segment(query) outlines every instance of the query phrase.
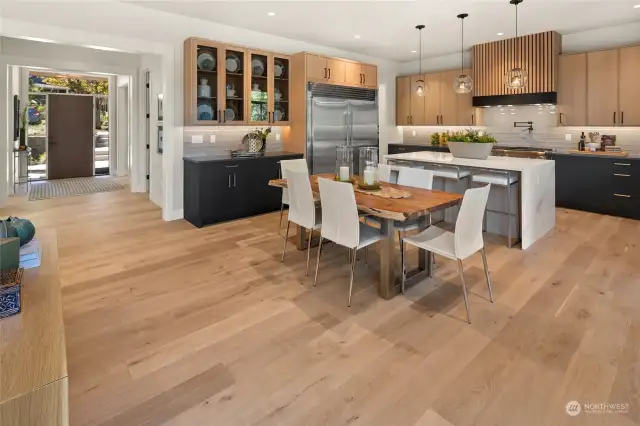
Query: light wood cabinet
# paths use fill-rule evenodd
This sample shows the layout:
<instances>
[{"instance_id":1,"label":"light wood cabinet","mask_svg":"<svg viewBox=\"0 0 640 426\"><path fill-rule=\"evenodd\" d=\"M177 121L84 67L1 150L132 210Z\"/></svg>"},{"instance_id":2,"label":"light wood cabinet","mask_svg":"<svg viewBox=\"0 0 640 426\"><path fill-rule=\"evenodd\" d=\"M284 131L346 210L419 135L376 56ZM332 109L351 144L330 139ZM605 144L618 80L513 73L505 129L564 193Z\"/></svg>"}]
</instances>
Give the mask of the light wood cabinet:
<instances>
[{"instance_id":1,"label":"light wood cabinet","mask_svg":"<svg viewBox=\"0 0 640 426\"><path fill-rule=\"evenodd\" d=\"M426 99L426 94L422 96L418 96L416 92L418 85L420 80L424 80L424 75L416 75L411 77L410 96L411 100L410 105L410 125L426 125L425 115Z\"/></svg>"},{"instance_id":2,"label":"light wood cabinet","mask_svg":"<svg viewBox=\"0 0 640 426\"><path fill-rule=\"evenodd\" d=\"M342 60L333 58L327 58L328 80L329 83L338 84L344 84L346 80L346 62Z\"/></svg>"},{"instance_id":3,"label":"light wood cabinet","mask_svg":"<svg viewBox=\"0 0 640 426\"><path fill-rule=\"evenodd\" d=\"M588 52L587 55L587 124L590 126L607 126L619 124L618 105L618 92L619 88L618 71L618 59L619 53L618 49Z\"/></svg>"},{"instance_id":4,"label":"light wood cabinet","mask_svg":"<svg viewBox=\"0 0 640 426\"><path fill-rule=\"evenodd\" d=\"M307 77L309 81L324 80L328 79L327 64L327 59L321 56L310 54L306 54L306 67Z\"/></svg>"},{"instance_id":5,"label":"light wood cabinet","mask_svg":"<svg viewBox=\"0 0 640 426\"><path fill-rule=\"evenodd\" d=\"M621 48L619 52L620 68L620 81L619 100L620 124L627 126L640 126L640 46Z\"/></svg>"},{"instance_id":6,"label":"light wood cabinet","mask_svg":"<svg viewBox=\"0 0 640 426\"><path fill-rule=\"evenodd\" d=\"M378 83L377 66L365 64L362 64L362 73L363 77L362 86L369 88L378 88Z\"/></svg>"},{"instance_id":7,"label":"light wood cabinet","mask_svg":"<svg viewBox=\"0 0 640 426\"><path fill-rule=\"evenodd\" d=\"M458 125L458 103L460 95L453 91L453 80L460 74L460 70L452 70L440 73L440 113L439 124L449 126Z\"/></svg>"},{"instance_id":8,"label":"light wood cabinet","mask_svg":"<svg viewBox=\"0 0 640 426\"><path fill-rule=\"evenodd\" d=\"M248 49L190 37L184 44L184 121L185 125L286 125L289 121L289 88L290 58L286 55Z\"/></svg>"},{"instance_id":9,"label":"light wood cabinet","mask_svg":"<svg viewBox=\"0 0 640 426\"><path fill-rule=\"evenodd\" d=\"M453 91L453 81L461 71L458 69L436 73L426 74L422 76L416 75L396 78L396 125L406 125L408 116L409 125L424 125L435 126L439 125L452 126L469 126L480 125L476 117L476 110L473 106L473 94L458 94ZM424 96L419 98L416 94L417 82L420 78L424 80L428 88ZM462 70L470 76L471 70ZM407 95L407 87L409 87L409 92Z\"/></svg>"},{"instance_id":10,"label":"light wood cabinet","mask_svg":"<svg viewBox=\"0 0 640 426\"><path fill-rule=\"evenodd\" d=\"M587 124L587 54L582 53L580 54L566 55L560 56L559 61L558 94L558 122L560 125L573 126L582 126Z\"/></svg>"},{"instance_id":11,"label":"light wood cabinet","mask_svg":"<svg viewBox=\"0 0 640 426\"><path fill-rule=\"evenodd\" d=\"M358 85L362 84L362 65L358 63L351 62L347 62L345 66L346 66L346 73L345 82L349 85Z\"/></svg>"},{"instance_id":12,"label":"light wood cabinet","mask_svg":"<svg viewBox=\"0 0 640 426\"><path fill-rule=\"evenodd\" d=\"M476 113L475 109L473 106L473 92L465 94L455 94L457 119L455 124L459 126L471 126L480 125ZM464 69L463 73L470 76L472 73L472 69ZM460 72L456 70L455 77ZM445 124L447 124L447 119L445 115ZM451 89L453 86L453 80L451 82ZM450 77L453 79L454 76Z\"/></svg>"},{"instance_id":13,"label":"light wood cabinet","mask_svg":"<svg viewBox=\"0 0 640 426\"><path fill-rule=\"evenodd\" d=\"M411 107L411 101L412 103L411 94L412 79L410 76L396 77L396 125L410 125Z\"/></svg>"}]
</instances>

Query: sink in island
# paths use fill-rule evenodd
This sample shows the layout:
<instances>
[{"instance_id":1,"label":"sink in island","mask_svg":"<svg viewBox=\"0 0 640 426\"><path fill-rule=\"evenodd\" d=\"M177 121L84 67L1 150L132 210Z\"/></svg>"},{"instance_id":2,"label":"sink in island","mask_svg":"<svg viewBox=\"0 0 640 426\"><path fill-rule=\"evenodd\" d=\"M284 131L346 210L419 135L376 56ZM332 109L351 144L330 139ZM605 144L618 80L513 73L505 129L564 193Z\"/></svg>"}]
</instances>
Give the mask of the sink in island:
<instances>
[{"instance_id":1,"label":"sink in island","mask_svg":"<svg viewBox=\"0 0 640 426\"><path fill-rule=\"evenodd\" d=\"M387 155L385 158L388 164L393 165L432 168L436 170L443 168L457 169L463 171L469 171L473 174L491 172L508 172L517 174L519 189L519 197L515 198L517 202L517 212L513 213L517 220L518 232L520 236L522 249L527 249L555 227L555 161L549 160L491 156L484 160L457 158L449 153L435 152L413 152L404 154ZM494 224L493 229L504 229L500 224ZM494 200L494 204L501 204L502 199ZM486 226L489 232L493 232L490 226ZM496 232L504 235L504 232Z\"/></svg>"}]
</instances>

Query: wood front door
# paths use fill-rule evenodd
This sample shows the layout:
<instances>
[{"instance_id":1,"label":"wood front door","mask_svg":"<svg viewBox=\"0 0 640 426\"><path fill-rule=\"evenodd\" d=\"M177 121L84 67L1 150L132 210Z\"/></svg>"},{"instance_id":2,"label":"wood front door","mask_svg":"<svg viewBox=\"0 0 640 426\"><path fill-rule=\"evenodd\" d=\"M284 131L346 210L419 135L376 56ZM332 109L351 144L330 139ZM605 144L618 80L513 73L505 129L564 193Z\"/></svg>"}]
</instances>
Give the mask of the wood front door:
<instances>
[{"instance_id":1,"label":"wood front door","mask_svg":"<svg viewBox=\"0 0 640 426\"><path fill-rule=\"evenodd\" d=\"M94 127L93 122L94 100L93 96L84 96L53 94L49 96L48 113L48 150L47 157L48 179L59 179L94 176Z\"/></svg>"}]
</instances>

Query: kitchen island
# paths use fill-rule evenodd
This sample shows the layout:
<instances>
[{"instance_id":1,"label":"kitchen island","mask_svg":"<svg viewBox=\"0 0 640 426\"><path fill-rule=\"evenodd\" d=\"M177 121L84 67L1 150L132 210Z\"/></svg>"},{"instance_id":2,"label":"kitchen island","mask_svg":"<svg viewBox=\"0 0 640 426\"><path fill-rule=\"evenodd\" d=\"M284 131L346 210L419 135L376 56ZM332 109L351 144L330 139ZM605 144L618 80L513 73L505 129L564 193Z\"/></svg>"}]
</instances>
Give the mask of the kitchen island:
<instances>
[{"instance_id":1,"label":"kitchen island","mask_svg":"<svg viewBox=\"0 0 640 426\"><path fill-rule=\"evenodd\" d=\"M470 170L472 174L492 171L517 173L519 184L518 211L516 215L522 249L527 249L555 227L555 164L553 160L533 159L489 156L486 160L466 159L453 157L450 153L430 152L412 152L412 153L389 155L385 157L388 164L393 165L433 168L444 167L449 167L461 170ZM488 226L487 230L492 232Z\"/></svg>"}]
</instances>

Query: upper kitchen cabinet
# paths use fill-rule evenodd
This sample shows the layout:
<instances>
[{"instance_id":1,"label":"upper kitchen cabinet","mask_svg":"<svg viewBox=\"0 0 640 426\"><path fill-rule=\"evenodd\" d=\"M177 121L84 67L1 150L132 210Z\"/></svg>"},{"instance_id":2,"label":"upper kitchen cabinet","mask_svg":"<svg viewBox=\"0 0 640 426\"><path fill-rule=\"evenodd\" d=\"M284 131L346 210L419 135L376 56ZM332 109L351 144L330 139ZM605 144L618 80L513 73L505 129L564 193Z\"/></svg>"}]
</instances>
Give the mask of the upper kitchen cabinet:
<instances>
[{"instance_id":1,"label":"upper kitchen cabinet","mask_svg":"<svg viewBox=\"0 0 640 426\"><path fill-rule=\"evenodd\" d=\"M453 91L453 80L460 73L459 69L437 73L400 77L396 78L396 125L425 125L434 126L438 125L457 126L467 126L478 125L473 105L472 94L458 94ZM427 90L421 97L416 94L416 90L419 80L424 80L427 86ZM472 70L463 70L468 76Z\"/></svg>"},{"instance_id":2,"label":"upper kitchen cabinet","mask_svg":"<svg viewBox=\"0 0 640 426\"><path fill-rule=\"evenodd\" d=\"M288 125L290 109L289 102L289 89L290 57L270 52L257 51L196 38L188 38L184 44L184 104L185 125Z\"/></svg>"},{"instance_id":3,"label":"upper kitchen cabinet","mask_svg":"<svg viewBox=\"0 0 640 426\"><path fill-rule=\"evenodd\" d=\"M564 55L559 57L558 98L558 124L569 126L583 126L587 124L587 54L582 53L580 54Z\"/></svg>"},{"instance_id":4,"label":"upper kitchen cabinet","mask_svg":"<svg viewBox=\"0 0 640 426\"><path fill-rule=\"evenodd\" d=\"M410 125L411 113L411 104L412 100L411 98L412 76L396 77L396 125Z\"/></svg>"},{"instance_id":5,"label":"upper kitchen cabinet","mask_svg":"<svg viewBox=\"0 0 640 426\"><path fill-rule=\"evenodd\" d=\"M618 113L619 67L619 63L618 59L619 53L618 49L588 52L587 55L587 124L591 126L608 126L615 125L620 123L620 117Z\"/></svg>"},{"instance_id":6,"label":"upper kitchen cabinet","mask_svg":"<svg viewBox=\"0 0 640 426\"><path fill-rule=\"evenodd\" d=\"M252 125L266 125L270 124L283 125L288 124L289 116L289 82L290 60L288 56L266 52L250 51L249 56L251 61L250 88L250 96L247 100L246 106L249 113L248 122Z\"/></svg>"},{"instance_id":7,"label":"upper kitchen cabinet","mask_svg":"<svg viewBox=\"0 0 640 426\"><path fill-rule=\"evenodd\" d=\"M373 65L364 64L357 62L335 58L330 58L308 53L301 53L305 56L306 76L307 81L316 82L323 82L331 84L370 88L377 89L377 67Z\"/></svg>"},{"instance_id":8,"label":"upper kitchen cabinet","mask_svg":"<svg viewBox=\"0 0 640 426\"><path fill-rule=\"evenodd\" d=\"M217 43L196 39L187 39L184 44L184 102L184 116L185 125L217 125L222 122L221 113L221 102L220 97L224 96L222 75L225 69L224 65L224 47Z\"/></svg>"},{"instance_id":9,"label":"upper kitchen cabinet","mask_svg":"<svg viewBox=\"0 0 640 426\"><path fill-rule=\"evenodd\" d=\"M620 124L627 126L640 126L640 81L638 77L640 74L640 46L621 48L619 53L620 67L620 83L619 98Z\"/></svg>"}]
</instances>

